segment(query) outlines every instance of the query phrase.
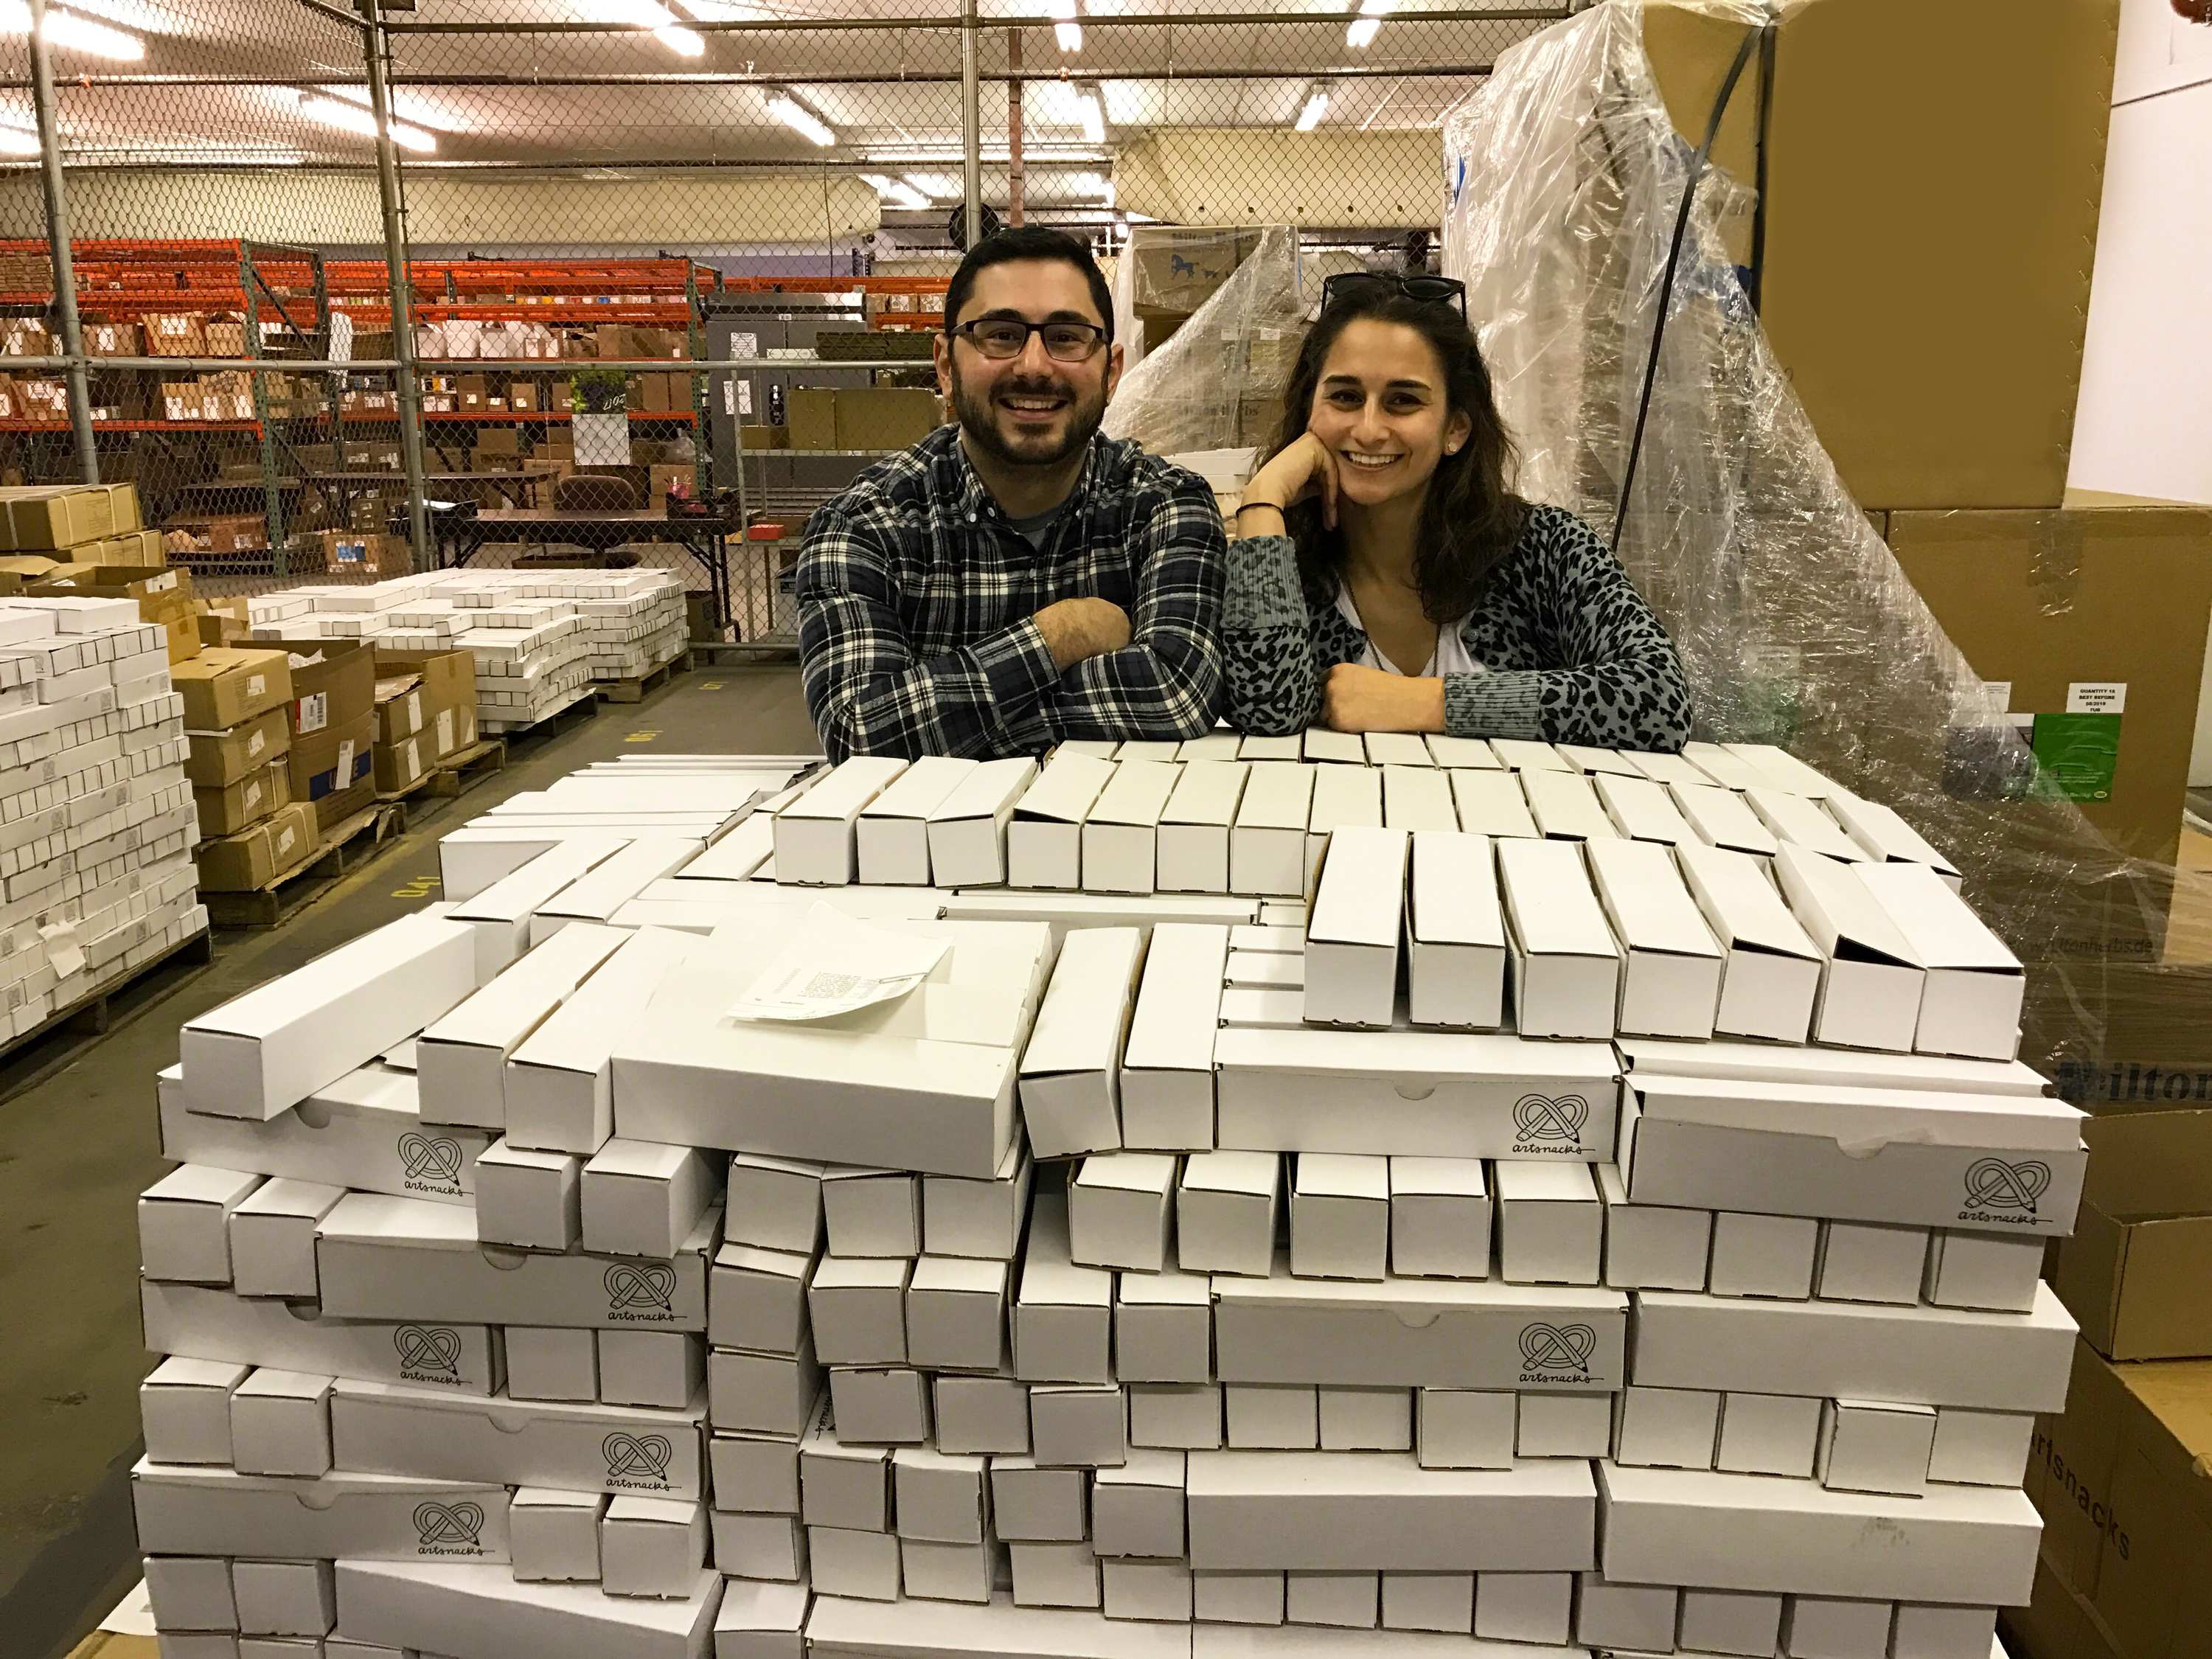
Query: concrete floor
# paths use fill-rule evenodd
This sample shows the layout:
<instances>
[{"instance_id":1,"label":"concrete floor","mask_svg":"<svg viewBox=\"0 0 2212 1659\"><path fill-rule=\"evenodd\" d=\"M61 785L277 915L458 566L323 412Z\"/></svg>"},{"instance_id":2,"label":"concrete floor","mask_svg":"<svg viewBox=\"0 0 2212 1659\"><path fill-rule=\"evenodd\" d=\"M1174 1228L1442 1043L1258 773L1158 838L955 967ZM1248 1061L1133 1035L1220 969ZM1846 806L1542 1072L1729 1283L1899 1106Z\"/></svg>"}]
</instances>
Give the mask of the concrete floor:
<instances>
[{"instance_id":1,"label":"concrete floor","mask_svg":"<svg viewBox=\"0 0 2212 1659\"><path fill-rule=\"evenodd\" d=\"M0 1305L10 1332L0 1344L0 1659L43 1659L64 1653L135 1583L139 1572L130 1511L128 1471L141 1452L137 1386L153 1362L141 1349L135 1195L161 1175L153 1078L178 1057L177 1028L188 1018L438 896L435 839L509 793L538 787L586 763L645 751L808 753L818 749L793 668L696 669L638 706L602 704L597 716L547 740L513 745L506 770L494 781L428 813L324 896L273 932L220 935L212 966L163 968L143 981L104 1038L48 1039L0 1063Z\"/></svg>"}]
</instances>

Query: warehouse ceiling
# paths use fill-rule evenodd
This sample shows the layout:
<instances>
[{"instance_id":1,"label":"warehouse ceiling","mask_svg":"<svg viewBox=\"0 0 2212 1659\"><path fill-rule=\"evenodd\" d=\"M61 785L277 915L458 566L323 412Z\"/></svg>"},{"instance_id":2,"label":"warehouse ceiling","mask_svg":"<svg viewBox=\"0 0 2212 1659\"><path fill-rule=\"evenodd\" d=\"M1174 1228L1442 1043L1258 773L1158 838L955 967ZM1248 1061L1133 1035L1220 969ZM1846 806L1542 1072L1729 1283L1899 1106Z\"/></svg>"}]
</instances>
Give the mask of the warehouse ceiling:
<instances>
[{"instance_id":1,"label":"warehouse ceiling","mask_svg":"<svg viewBox=\"0 0 2212 1659\"><path fill-rule=\"evenodd\" d=\"M958 193L961 46L957 0L899 0L892 14L849 0L422 0L418 11L392 17L397 113L422 131L410 167L577 169L714 165L830 166L900 177L932 199ZM1364 45L1346 40L1362 1L1298 0L1240 9L1200 0L1052 0L1052 3L983 8L981 131L987 160L1004 161L1010 33L1022 51L1024 143L1037 188L1095 198L1118 150L1159 128L1291 128L1322 94L1314 130L1334 135L1429 130L1498 52L1559 14L1363 0L1376 20ZM367 98L358 33L330 12L293 0L81 0L75 9L143 40L143 59L124 63L56 46L64 147L78 166L183 161L368 165L368 137L302 112L302 92L357 106ZM0 36L0 70L14 119L30 116L25 39ZM812 141L777 110L792 107L826 129L827 144Z\"/></svg>"}]
</instances>

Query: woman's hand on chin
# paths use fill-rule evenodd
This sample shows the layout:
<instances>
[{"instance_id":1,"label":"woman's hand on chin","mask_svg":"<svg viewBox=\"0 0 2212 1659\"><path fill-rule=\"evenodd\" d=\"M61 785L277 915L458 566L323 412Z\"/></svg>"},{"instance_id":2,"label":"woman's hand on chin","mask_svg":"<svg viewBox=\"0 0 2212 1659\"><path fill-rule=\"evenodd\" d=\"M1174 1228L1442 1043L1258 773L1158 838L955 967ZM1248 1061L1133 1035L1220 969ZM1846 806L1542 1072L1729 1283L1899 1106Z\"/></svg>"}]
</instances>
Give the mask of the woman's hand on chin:
<instances>
[{"instance_id":1,"label":"woman's hand on chin","mask_svg":"<svg viewBox=\"0 0 2212 1659\"><path fill-rule=\"evenodd\" d=\"M1354 664L1340 663L1329 668L1322 683L1322 719L1327 727L1344 732L1442 732L1445 726L1443 682L1441 678L1407 678Z\"/></svg>"},{"instance_id":2,"label":"woman's hand on chin","mask_svg":"<svg viewBox=\"0 0 2212 1659\"><path fill-rule=\"evenodd\" d=\"M1319 495L1325 527L1336 527L1339 478L1334 457L1310 430L1268 461L1247 485L1241 500L1246 506L1285 508L1306 498Z\"/></svg>"}]
</instances>

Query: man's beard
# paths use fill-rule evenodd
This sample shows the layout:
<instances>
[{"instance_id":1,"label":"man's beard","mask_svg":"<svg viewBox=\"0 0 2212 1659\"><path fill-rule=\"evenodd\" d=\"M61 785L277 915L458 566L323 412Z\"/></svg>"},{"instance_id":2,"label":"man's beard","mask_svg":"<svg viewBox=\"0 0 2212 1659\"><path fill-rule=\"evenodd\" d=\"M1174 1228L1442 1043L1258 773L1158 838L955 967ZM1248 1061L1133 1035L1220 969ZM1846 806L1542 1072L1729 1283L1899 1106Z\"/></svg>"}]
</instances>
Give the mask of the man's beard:
<instances>
[{"instance_id":1,"label":"man's beard","mask_svg":"<svg viewBox=\"0 0 2212 1659\"><path fill-rule=\"evenodd\" d=\"M979 395L968 385L955 365L951 374L954 409L966 441L1003 465L1052 468L1082 451L1102 425L1107 401L1103 384L1093 403L1089 403L1068 383L1007 380L994 384L989 395ZM1015 446L1006 440L997 426L997 411L990 398L1001 391L1015 394L1028 389L1042 395L1070 395L1064 438L1048 450Z\"/></svg>"}]
</instances>

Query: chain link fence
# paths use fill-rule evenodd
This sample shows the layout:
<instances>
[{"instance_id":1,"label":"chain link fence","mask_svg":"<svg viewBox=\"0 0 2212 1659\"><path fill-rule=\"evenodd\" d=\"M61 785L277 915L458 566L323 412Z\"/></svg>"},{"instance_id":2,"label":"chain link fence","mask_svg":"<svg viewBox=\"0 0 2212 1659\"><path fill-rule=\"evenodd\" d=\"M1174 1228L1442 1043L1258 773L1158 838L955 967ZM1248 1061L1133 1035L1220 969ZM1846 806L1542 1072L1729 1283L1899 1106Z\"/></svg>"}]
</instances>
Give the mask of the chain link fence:
<instances>
[{"instance_id":1,"label":"chain link fence","mask_svg":"<svg viewBox=\"0 0 2212 1659\"><path fill-rule=\"evenodd\" d=\"M316 0L41 0L43 54L20 28L0 48L0 483L132 481L164 555L210 592L379 575L442 562L660 562L685 571L701 634L775 642L788 623L780 589L805 515L876 455L937 419L927 347L965 234L970 176L985 223L1062 224L1115 260L1162 226L1293 226L1301 244L1380 260L1424 260L1442 214L1439 117L1504 51L1573 7L1460 8L1358 0L1214 9L1196 0L1091 15L1090 0L961 5L926 0L885 16L853 0L434 0L371 18ZM69 234L78 350L53 279L56 222ZM672 497L706 522L662 533ZM380 177L379 92L388 104L389 171ZM410 514L414 493L459 510Z\"/></svg>"}]
</instances>

